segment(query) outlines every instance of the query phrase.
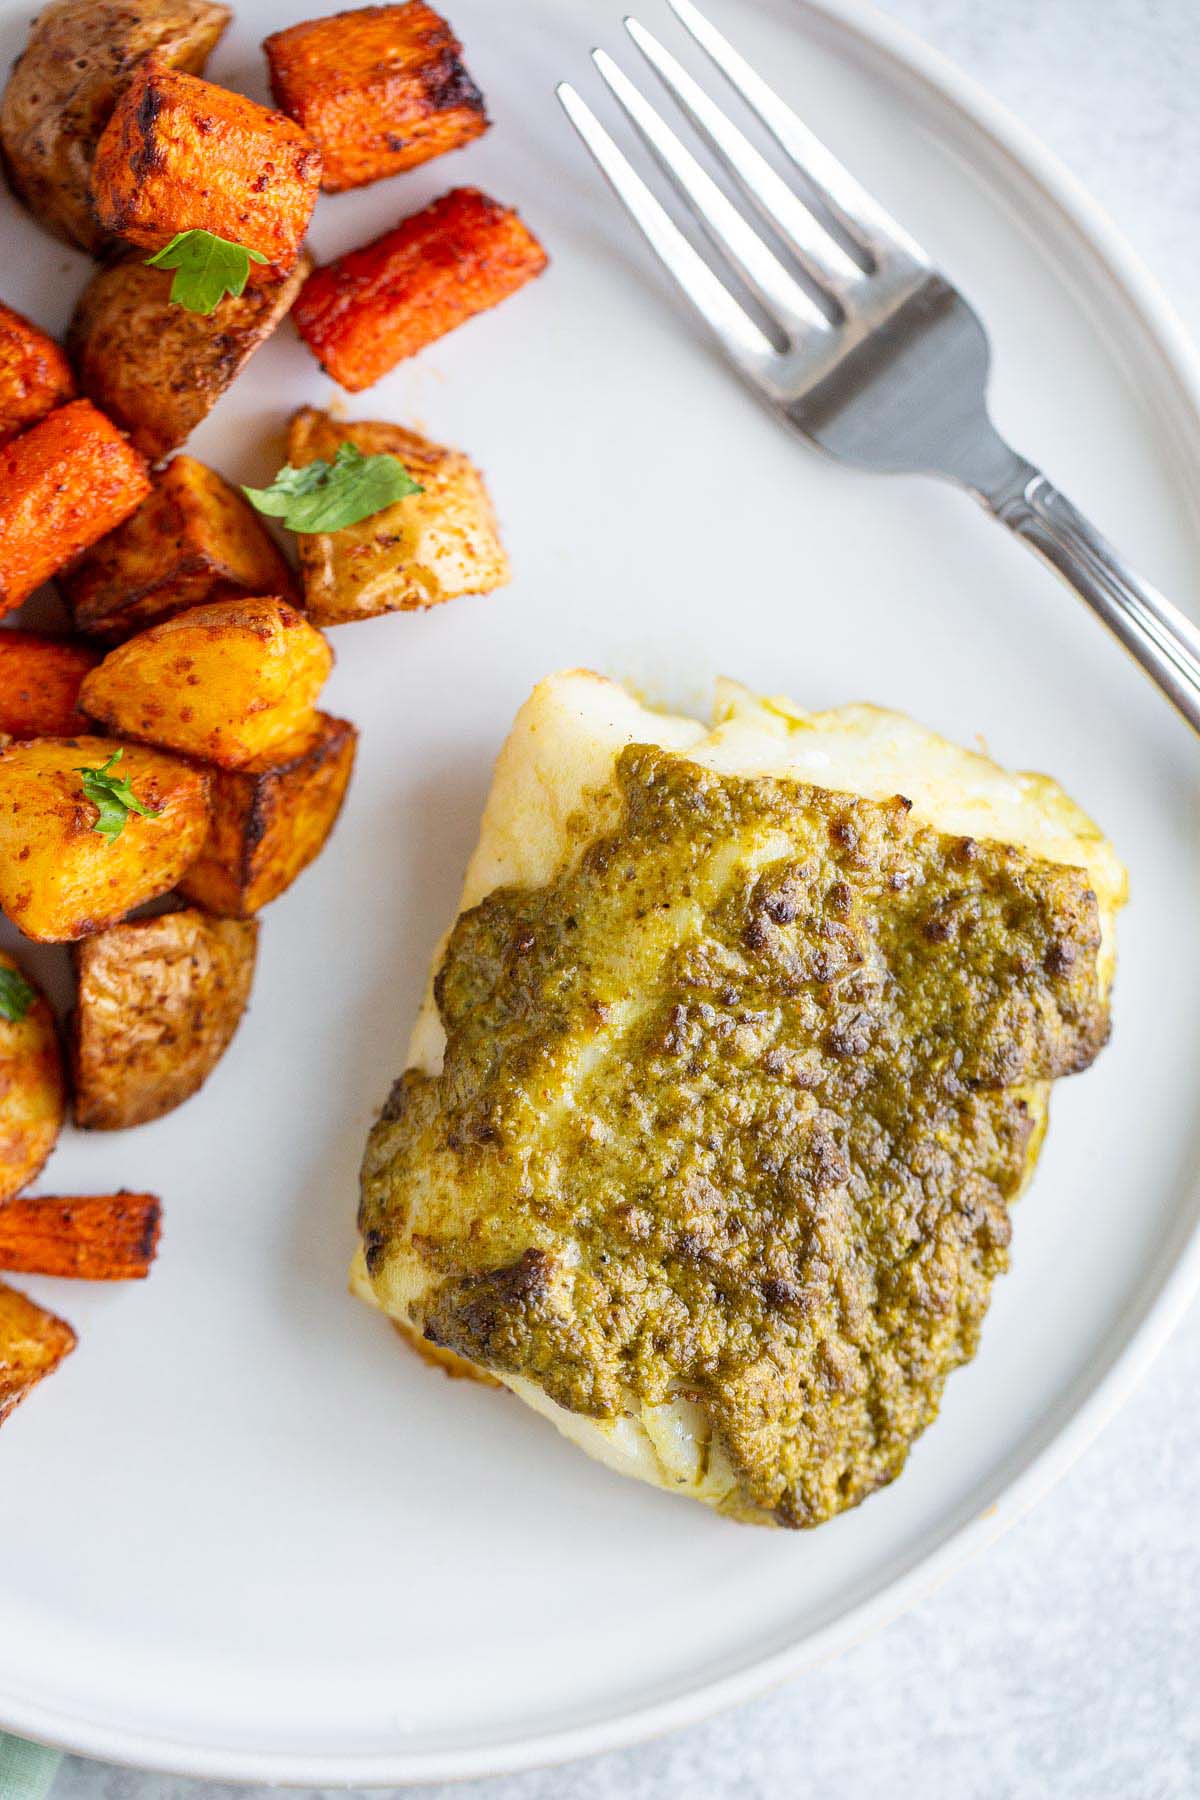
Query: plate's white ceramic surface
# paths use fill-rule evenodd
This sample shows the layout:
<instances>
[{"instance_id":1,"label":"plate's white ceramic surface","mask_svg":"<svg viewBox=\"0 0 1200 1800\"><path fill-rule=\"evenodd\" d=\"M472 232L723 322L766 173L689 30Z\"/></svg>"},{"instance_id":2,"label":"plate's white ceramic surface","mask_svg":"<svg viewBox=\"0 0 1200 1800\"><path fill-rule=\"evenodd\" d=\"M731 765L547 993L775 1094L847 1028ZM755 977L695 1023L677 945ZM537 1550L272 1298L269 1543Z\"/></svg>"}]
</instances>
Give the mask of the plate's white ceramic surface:
<instances>
[{"instance_id":1,"label":"plate's white ceramic surface","mask_svg":"<svg viewBox=\"0 0 1200 1800\"><path fill-rule=\"evenodd\" d=\"M1195 1101L1200 1050L1194 742L1075 602L960 496L929 483L860 478L810 456L760 412L677 309L557 114L551 82L570 73L592 94L585 54L593 40L624 50L616 0L456 0L451 10L497 122L481 145L384 187L320 202L312 240L322 256L366 237L453 182L475 181L521 206L555 256L547 278L355 401L354 412L404 419L472 452L490 475L517 575L506 593L339 631L328 705L362 725L362 758L343 821L324 859L267 915L253 1011L202 1096L159 1125L112 1137L65 1136L42 1190L145 1186L165 1195L165 1246L148 1285L103 1291L29 1282L80 1328L79 1352L5 1428L0 1446L0 1723L114 1759L231 1777L391 1783L574 1755L682 1721L823 1655L895 1610L1030 1501L1131 1383L1181 1305L1193 1272ZM1114 1043L1091 1073L1060 1088L1048 1146L975 1365L952 1379L942 1415L896 1487L811 1537L749 1531L605 1474L515 1403L429 1372L345 1292L360 1143L401 1057L431 948L452 909L498 741L537 676L580 662L631 677L668 700L699 705L719 670L816 705L875 698L1015 763L1050 768L1104 824L1131 866L1134 899L1123 921ZM1197 599L1195 374L1168 314L1084 201L1014 129L947 73L848 4L713 0L714 14L961 281L995 331L997 419L1183 605ZM270 475L289 408L332 392L288 328L281 330L189 446L238 480ZM3 295L56 328L65 323L85 265L5 206ZM261 94L260 36L317 5L246 0L211 73ZM28 5L4 0L0 61L19 47Z\"/></svg>"}]
</instances>

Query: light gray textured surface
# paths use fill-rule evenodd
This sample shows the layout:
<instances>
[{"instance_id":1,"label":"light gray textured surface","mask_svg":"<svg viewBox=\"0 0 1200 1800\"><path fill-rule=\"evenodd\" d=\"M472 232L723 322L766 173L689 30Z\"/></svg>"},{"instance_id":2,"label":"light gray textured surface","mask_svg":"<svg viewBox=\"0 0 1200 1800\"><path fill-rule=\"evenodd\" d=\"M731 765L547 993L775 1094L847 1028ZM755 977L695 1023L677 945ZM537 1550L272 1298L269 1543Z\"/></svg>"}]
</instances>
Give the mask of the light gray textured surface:
<instances>
[{"instance_id":1,"label":"light gray textured surface","mask_svg":"<svg viewBox=\"0 0 1200 1800\"><path fill-rule=\"evenodd\" d=\"M932 1800L1172 1800L1200 1794L1200 1362L1200 1311L1195 1310L1134 1401L1034 1515L918 1609L861 1648L756 1704L659 1743L563 1769L452 1788L408 1790L426 1800L453 1793L474 1800L784 1800L892 1800L908 1793ZM883 9L922 33L1027 121L1089 185L1168 287L1193 330L1200 331L1200 0L882 0ZM63 1766L53 1800L213 1800L243 1791L140 1776L72 1759Z\"/></svg>"}]
</instances>

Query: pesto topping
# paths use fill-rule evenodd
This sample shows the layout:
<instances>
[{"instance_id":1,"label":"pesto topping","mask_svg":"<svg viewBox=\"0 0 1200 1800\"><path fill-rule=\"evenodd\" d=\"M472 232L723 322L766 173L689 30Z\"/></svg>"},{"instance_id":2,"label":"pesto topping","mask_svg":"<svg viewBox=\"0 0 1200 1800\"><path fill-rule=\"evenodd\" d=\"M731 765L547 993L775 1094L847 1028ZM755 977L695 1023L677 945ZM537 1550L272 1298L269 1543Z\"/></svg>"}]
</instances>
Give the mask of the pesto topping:
<instances>
[{"instance_id":1,"label":"pesto topping","mask_svg":"<svg viewBox=\"0 0 1200 1800\"><path fill-rule=\"evenodd\" d=\"M613 829L589 844L594 823L577 822L582 852L545 888L498 890L456 922L436 986L448 1042L441 1076L404 1075L367 1147L360 1220L371 1273L419 1257L428 1282L412 1321L428 1338L496 1371L528 1377L561 1406L601 1419L681 1395L703 1407L741 1480L731 1511L812 1526L897 1476L913 1439L935 1415L946 1374L974 1353L993 1278L1006 1264L1009 1207L1034 1165L1049 1080L1087 1066L1107 1037L1107 1012L1096 978L1099 914L1084 872L914 824L907 801L871 802L781 779L718 776L663 750L633 746L617 762L621 809Z\"/></svg>"}]
</instances>

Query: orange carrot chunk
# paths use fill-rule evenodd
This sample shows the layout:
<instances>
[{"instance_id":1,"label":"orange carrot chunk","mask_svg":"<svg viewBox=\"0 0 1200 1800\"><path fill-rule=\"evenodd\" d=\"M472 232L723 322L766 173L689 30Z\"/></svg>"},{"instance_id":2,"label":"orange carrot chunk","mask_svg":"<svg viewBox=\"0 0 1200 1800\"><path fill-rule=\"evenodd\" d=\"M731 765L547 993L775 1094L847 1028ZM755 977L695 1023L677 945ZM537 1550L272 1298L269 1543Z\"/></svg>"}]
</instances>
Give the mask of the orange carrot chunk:
<instances>
[{"instance_id":1,"label":"orange carrot chunk","mask_svg":"<svg viewBox=\"0 0 1200 1800\"><path fill-rule=\"evenodd\" d=\"M0 444L6 442L75 395L75 382L65 354L57 343L21 314L0 302Z\"/></svg>"},{"instance_id":2,"label":"orange carrot chunk","mask_svg":"<svg viewBox=\"0 0 1200 1800\"><path fill-rule=\"evenodd\" d=\"M155 1195L121 1192L112 1195L77 1197L28 1197L15 1199L0 1208L0 1269L10 1272L98 1280L145 1279L155 1257L160 1233L161 1205Z\"/></svg>"},{"instance_id":3,"label":"orange carrot chunk","mask_svg":"<svg viewBox=\"0 0 1200 1800\"><path fill-rule=\"evenodd\" d=\"M519 289L546 267L547 254L515 213L472 187L456 189L383 236L316 270L304 286L291 314L302 337L330 375L350 392L367 388L398 363Z\"/></svg>"},{"instance_id":4,"label":"orange carrot chunk","mask_svg":"<svg viewBox=\"0 0 1200 1800\"><path fill-rule=\"evenodd\" d=\"M78 691L84 677L100 659L102 652L75 639L16 630L0 631L0 732L15 738L71 735L88 729L87 721L77 708Z\"/></svg>"}]
</instances>

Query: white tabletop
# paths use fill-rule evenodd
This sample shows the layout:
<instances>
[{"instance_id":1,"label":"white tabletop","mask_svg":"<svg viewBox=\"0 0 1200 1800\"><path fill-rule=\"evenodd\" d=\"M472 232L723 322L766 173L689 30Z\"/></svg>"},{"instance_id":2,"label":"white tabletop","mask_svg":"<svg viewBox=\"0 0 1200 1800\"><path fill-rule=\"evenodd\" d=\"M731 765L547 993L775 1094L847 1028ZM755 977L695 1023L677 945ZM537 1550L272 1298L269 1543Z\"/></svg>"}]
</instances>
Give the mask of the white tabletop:
<instances>
[{"instance_id":1,"label":"white tabletop","mask_svg":"<svg viewBox=\"0 0 1200 1800\"><path fill-rule=\"evenodd\" d=\"M753 1705L668 1740L564 1769L458 1787L410 1790L419 1796L469 1795L471 1800L644 1800L784 1799L891 1800L910 1794L928 1800L1172 1800L1200 1792L1200 1313L1195 1310L1134 1401L1033 1516L922 1606L858 1650ZM1030 124L1088 184L1166 285L1194 331L1200 327L1200 0L879 0L884 9L938 46ZM59 1775L54 1800L195 1800L244 1790L145 1776L71 1759Z\"/></svg>"}]
</instances>

